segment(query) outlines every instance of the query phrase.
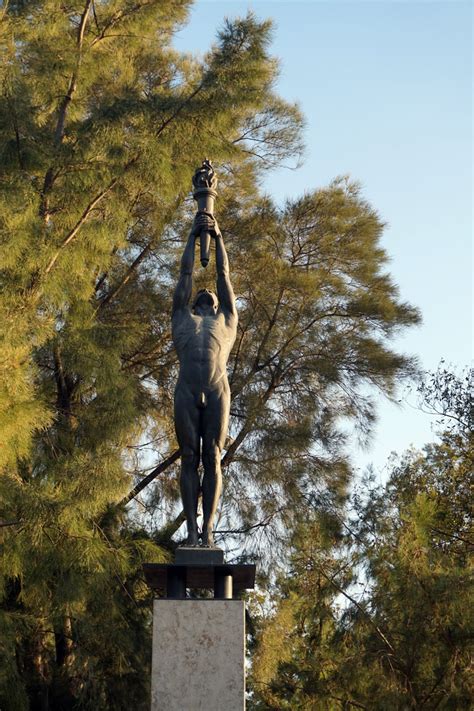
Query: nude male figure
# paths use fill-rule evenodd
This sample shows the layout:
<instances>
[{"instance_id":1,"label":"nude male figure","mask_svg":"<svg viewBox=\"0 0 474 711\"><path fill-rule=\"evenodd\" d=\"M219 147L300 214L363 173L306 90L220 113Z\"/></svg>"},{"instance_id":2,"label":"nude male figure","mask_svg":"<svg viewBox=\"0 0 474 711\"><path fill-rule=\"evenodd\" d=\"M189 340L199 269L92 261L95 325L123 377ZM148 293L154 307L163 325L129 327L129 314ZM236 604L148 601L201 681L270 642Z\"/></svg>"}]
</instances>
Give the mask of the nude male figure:
<instances>
[{"instance_id":1,"label":"nude male figure","mask_svg":"<svg viewBox=\"0 0 474 711\"><path fill-rule=\"evenodd\" d=\"M198 545L197 509L199 493L202 489L203 520L202 545L213 546L213 524L222 487L221 468L221 453L227 436L230 405L230 391L226 369L227 360L235 340L238 320L234 294L229 277L229 264L221 233L216 221L206 214L198 213L190 233L181 261L181 274L174 293L172 324L173 341L178 355L180 368L175 393L175 406L174 410L175 428L181 455L181 467L180 488L188 530L187 545ZM207 230L215 240L216 251L217 295L207 290L200 290L190 306L196 239L202 230ZM201 449L204 472L201 485L198 471Z\"/></svg>"}]
</instances>

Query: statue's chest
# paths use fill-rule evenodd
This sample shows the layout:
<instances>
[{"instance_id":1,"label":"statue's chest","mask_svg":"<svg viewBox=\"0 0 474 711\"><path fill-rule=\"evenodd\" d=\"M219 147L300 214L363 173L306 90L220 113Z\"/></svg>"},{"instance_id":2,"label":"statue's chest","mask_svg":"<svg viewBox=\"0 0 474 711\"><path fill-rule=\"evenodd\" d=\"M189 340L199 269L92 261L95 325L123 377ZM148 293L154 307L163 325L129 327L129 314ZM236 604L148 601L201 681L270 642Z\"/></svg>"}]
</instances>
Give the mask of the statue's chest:
<instances>
[{"instance_id":1,"label":"statue's chest","mask_svg":"<svg viewBox=\"0 0 474 711\"><path fill-rule=\"evenodd\" d=\"M183 347L206 348L214 348L223 344L226 339L224 330L220 317L201 317L190 314L175 331L174 338L177 348Z\"/></svg>"}]
</instances>

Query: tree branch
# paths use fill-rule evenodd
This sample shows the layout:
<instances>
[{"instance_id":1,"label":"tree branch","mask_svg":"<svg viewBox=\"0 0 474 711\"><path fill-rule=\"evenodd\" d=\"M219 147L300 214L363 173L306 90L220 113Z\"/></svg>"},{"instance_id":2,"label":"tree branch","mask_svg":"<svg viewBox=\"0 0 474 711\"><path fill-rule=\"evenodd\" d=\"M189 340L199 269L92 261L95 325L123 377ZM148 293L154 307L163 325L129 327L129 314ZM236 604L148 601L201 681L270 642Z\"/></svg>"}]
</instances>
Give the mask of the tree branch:
<instances>
[{"instance_id":1,"label":"tree branch","mask_svg":"<svg viewBox=\"0 0 474 711\"><path fill-rule=\"evenodd\" d=\"M250 525L244 528L239 529L219 530L215 532L223 536L225 533L226 535L233 534L231 535L245 534L257 529L266 527L271 521L273 518L283 511L287 507L283 506L277 509L269 514L262 520L252 525Z\"/></svg>"},{"instance_id":2,"label":"tree branch","mask_svg":"<svg viewBox=\"0 0 474 711\"><path fill-rule=\"evenodd\" d=\"M95 314L114 298L128 282L136 269L140 264L149 252L151 250L153 242L150 241L131 264L118 284L107 294L102 298L95 310Z\"/></svg>"},{"instance_id":3,"label":"tree branch","mask_svg":"<svg viewBox=\"0 0 474 711\"><path fill-rule=\"evenodd\" d=\"M73 241L80 229L86 221L90 214L96 206L115 186L120 178L116 177L110 182L108 186L94 197L87 206L79 219L73 228L66 236L51 259L44 271L44 275L47 275L51 271L60 255L61 251Z\"/></svg>"},{"instance_id":4,"label":"tree branch","mask_svg":"<svg viewBox=\"0 0 474 711\"><path fill-rule=\"evenodd\" d=\"M174 534L180 527L186 519L183 509L175 519L162 528L158 533L157 536L158 541L162 541L165 542L170 540Z\"/></svg>"},{"instance_id":5,"label":"tree branch","mask_svg":"<svg viewBox=\"0 0 474 711\"><path fill-rule=\"evenodd\" d=\"M345 597L365 616L380 638L390 650L392 654L396 656L394 648L386 636L374 621L371 616L363 606L354 598L347 593L341 586L337 584L332 576L328 576L320 566L317 567L322 576L339 592Z\"/></svg>"},{"instance_id":6,"label":"tree branch","mask_svg":"<svg viewBox=\"0 0 474 711\"><path fill-rule=\"evenodd\" d=\"M76 41L77 51L76 65L71 75L67 91L63 98L58 111L58 117L53 138L53 144L56 150L61 146L63 139L67 111L77 87L77 82L82 56L82 49L85 30L92 2L92 0L86 0L85 6L79 24ZM45 175L41 197L40 214L47 224L50 216L48 196L52 188L58 173L54 174L54 167L50 166Z\"/></svg>"},{"instance_id":7,"label":"tree branch","mask_svg":"<svg viewBox=\"0 0 474 711\"><path fill-rule=\"evenodd\" d=\"M156 133L156 136L159 136L165 129L181 112L192 99L201 91L203 87L203 83L201 83L178 107L169 117L169 118L162 122Z\"/></svg>"},{"instance_id":8,"label":"tree branch","mask_svg":"<svg viewBox=\"0 0 474 711\"><path fill-rule=\"evenodd\" d=\"M175 450L172 454L165 459L159 466L154 469L135 486L117 505L119 507L124 506L134 498L159 475L165 471L170 466L179 459L180 455L179 450Z\"/></svg>"},{"instance_id":9,"label":"tree branch","mask_svg":"<svg viewBox=\"0 0 474 711\"><path fill-rule=\"evenodd\" d=\"M77 47L77 58L75 68L71 76L67 92L62 101L59 112L54 138L56 147L61 144L64 134L64 129L66 116L69 105L77 88L77 82L78 74L82 58L82 50L85 31L92 2L92 0L86 0L85 6L79 24L76 43Z\"/></svg>"},{"instance_id":10,"label":"tree branch","mask_svg":"<svg viewBox=\"0 0 474 711\"><path fill-rule=\"evenodd\" d=\"M362 709L367 710L368 707L362 704L349 699L345 699L341 697L330 695L330 698L339 701L343 704L349 704L354 707Z\"/></svg>"}]
</instances>

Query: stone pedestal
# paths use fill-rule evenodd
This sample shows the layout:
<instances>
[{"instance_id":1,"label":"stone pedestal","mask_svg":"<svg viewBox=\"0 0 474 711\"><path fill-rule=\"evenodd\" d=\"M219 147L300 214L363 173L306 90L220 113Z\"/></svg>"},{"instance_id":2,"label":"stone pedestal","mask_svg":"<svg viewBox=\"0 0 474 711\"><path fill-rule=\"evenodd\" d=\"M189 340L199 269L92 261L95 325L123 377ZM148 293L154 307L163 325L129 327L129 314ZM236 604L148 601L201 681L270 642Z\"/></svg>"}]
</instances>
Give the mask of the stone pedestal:
<instances>
[{"instance_id":1,"label":"stone pedestal","mask_svg":"<svg viewBox=\"0 0 474 711\"><path fill-rule=\"evenodd\" d=\"M242 711L245 707L245 684L244 663L245 639L244 602L239 600L197 599L168 599L154 599L153 620L152 687L151 692L151 711Z\"/></svg>"}]
</instances>

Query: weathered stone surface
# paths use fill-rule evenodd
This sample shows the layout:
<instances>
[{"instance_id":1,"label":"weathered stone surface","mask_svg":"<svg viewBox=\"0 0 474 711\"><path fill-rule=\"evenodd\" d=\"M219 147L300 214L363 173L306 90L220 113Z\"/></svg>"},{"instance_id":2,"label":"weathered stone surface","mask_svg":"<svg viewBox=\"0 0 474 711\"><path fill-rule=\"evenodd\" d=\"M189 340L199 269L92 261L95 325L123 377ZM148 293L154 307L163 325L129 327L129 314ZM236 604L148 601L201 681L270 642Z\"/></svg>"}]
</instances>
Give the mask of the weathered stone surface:
<instances>
[{"instance_id":1,"label":"weathered stone surface","mask_svg":"<svg viewBox=\"0 0 474 711\"><path fill-rule=\"evenodd\" d=\"M154 601L151 711L241 711L245 708L244 653L245 636L244 617L244 602L236 600L183 600L162 599Z\"/></svg>"}]
</instances>

